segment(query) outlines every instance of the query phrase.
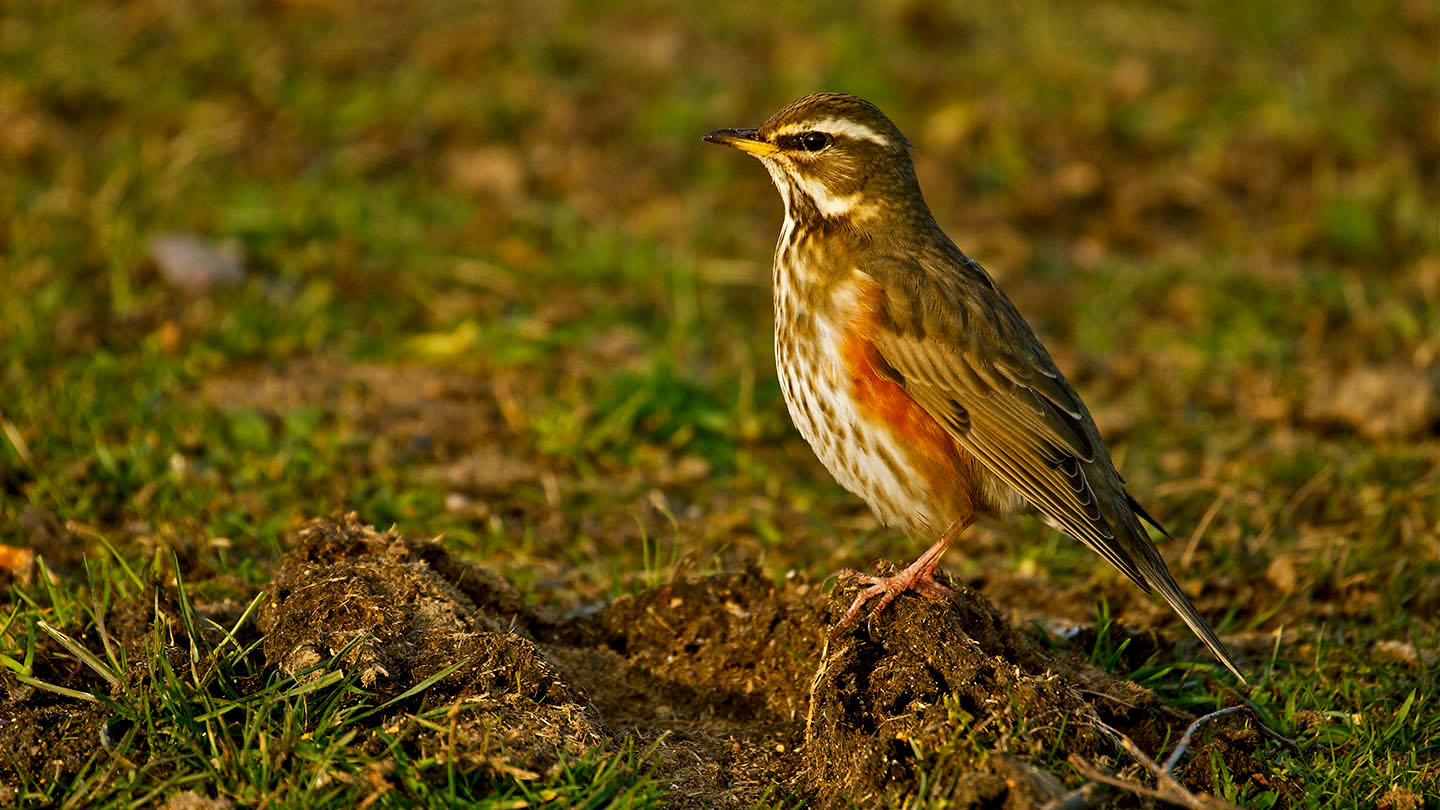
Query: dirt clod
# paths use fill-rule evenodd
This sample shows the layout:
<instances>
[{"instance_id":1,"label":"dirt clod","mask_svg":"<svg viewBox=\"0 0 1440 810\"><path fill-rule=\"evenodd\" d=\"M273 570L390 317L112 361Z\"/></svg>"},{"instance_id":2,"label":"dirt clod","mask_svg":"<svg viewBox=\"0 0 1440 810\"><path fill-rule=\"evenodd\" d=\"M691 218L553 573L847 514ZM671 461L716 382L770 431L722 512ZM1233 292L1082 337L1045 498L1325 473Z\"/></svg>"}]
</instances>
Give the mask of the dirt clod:
<instances>
[{"instance_id":1,"label":"dirt clod","mask_svg":"<svg viewBox=\"0 0 1440 810\"><path fill-rule=\"evenodd\" d=\"M874 618L836 627L857 586L843 582L827 596L801 576L774 583L755 570L674 581L615 598L601 608L559 619L533 606L501 577L453 557L439 543L378 531L352 516L309 523L279 564L259 609L265 666L305 680L335 670L359 683L374 704L394 702L367 720L376 730L406 727L404 746L414 759L485 769L502 779L535 780L588 753L644 752L646 765L666 787L666 806L739 808L780 801L818 807L876 807L938 802L953 808L1022 808L1042 805L1076 786L1068 757L1123 766L1112 728L1156 755L1192 718L1164 705L1149 691L1054 651L1007 623L999 610L976 591L947 580L957 597L943 602L906 594ZM107 712L95 703L72 707L15 689L0 707L0 742L34 769L50 766L56 779L73 772L94 749ZM109 625L127 648L151 637L158 621L180 633L170 592L162 589L112 610ZM1243 729L1206 740L1235 773L1266 780L1259 735ZM36 668L55 682L87 689L83 667L47 653ZM239 602L223 599L195 609L231 624L238 621ZM74 750L44 745L33 730L43 728L76 742ZM420 713L439 710L445 732L412 721ZM1180 777L1204 782L1206 768L1182 769ZM0 771L0 787L13 785L13 775ZM171 664L184 673L183 648ZM179 793L171 803L204 799ZM366 779L388 785L378 770Z\"/></svg>"},{"instance_id":2,"label":"dirt clod","mask_svg":"<svg viewBox=\"0 0 1440 810\"><path fill-rule=\"evenodd\" d=\"M426 691L426 701L465 704L469 711L457 726L453 748L466 750L499 742L505 752L504 771L543 772L562 754L580 754L603 741L602 725L591 703L565 680L542 648L528 633L536 617L523 608L513 590L491 574L455 561L437 543L407 539L392 531L382 533L364 525L353 514L339 521L314 521L300 533L298 546L284 557L259 614L267 662L292 675L301 675L338 656L381 701L393 697L451 667L456 667ZM491 752L480 749L475 756L489 759Z\"/></svg>"},{"instance_id":3,"label":"dirt clod","mask_svg":"<svg viewBox=\"0 0 1440 810\"><path fill-rule=\"evenodd\" d=\"M1159 738L1181 717L1163 708L1154 696L1131 683L1112 678L1076 660L1053 655L1006 623L993 605L976 591L951 584L957 599L948 603L918 598L897 600L882 617L833 631L812 688L806 739L807 781L822 786L819 798L827 805L853 799L863 804L894 806L919 795L921 778L925 799L945 799L957 807L1031 807L1054 797L1056 785L1042 765L1074 753L1089 756L1111 752L1113 743L1097 729L1101 720L1138 740ZM855 592L847 586L830 595L829 619L839 618Z\"/></svg>"},{"instance_id":4,"label":"dirt clod","mask_svg":"<svg viewBox=\"0 0 1440 810\"><path fill-rule=\"evenodd\" d=\"M821 806L887 806L913 798L947 799L953 807L1029 807L1063 793L1059 764L1072 753L1100 759L1116 752L1102 722L1153 748L1188 720L1139 687L1047 650L1008 623L986 598L959 585L953 603L906 596L877 618L838 630L833 626L854 592L847 584L826 597L803 579L776 585L754 571L678 581L617 598L600 610L558 621L531 608L502 579L452 558L439 545L374 531L351 518L310 524L280 565L261 616L267 660L293 675L339 654L380 697L397 694L458 661L464 664L430 688L427 698L478 706L461 741L502 740L509 769L539 774L562 752L635 744L672 789L668 799L681 806L745 806L777 790Z\"/></svg>"}]
</instances>

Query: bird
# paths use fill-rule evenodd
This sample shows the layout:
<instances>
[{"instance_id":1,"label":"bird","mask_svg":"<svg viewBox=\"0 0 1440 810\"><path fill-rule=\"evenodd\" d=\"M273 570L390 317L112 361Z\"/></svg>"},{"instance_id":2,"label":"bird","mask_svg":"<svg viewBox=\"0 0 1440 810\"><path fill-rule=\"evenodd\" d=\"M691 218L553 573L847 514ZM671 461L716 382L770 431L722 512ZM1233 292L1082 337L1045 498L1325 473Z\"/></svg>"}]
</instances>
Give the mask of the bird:
<instances>
[{"instance_id":1,"label":"bird","mask_svg":"<svg viewBox=\"0 0 1440 810\"><path fill-rule=\"evenodd\" d=\"M882 523L934 543L907 567L888 577L844 571L863 586L837 626L848 625L873 599L872 618L907 590L941 600L955 595L933 576L942 556L974 522L1029 512L1094 551L1147 593L1157 592L1225 667L1244 683L1240 668L1172 575L1145 526L1170 536L1128 491L1087 408L1020 313L985 269L959 249L938 225L922 194L912 160L913 145L877 106L853 95L816 92L788 104L755 129L716 129L702 140L742 151L762 162L783 200L784 218L773 260L774 343L778 378L791 420L839 484L868 503Z\"/></svg>"}]
</instances>

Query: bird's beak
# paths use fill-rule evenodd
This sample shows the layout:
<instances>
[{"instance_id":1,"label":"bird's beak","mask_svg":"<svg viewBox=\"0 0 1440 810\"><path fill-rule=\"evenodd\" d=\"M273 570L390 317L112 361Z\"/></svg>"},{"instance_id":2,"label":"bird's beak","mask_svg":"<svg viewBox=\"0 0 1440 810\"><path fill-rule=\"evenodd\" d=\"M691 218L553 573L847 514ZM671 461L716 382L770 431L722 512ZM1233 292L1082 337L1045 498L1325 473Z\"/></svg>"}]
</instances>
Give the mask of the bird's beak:
<instances>
[{"instance_id":1,"label":"bird's beak","mask_svg":"<svg viewBox=\"0 0 1440 810\"><path fill-rule=\"evenodd\" d=\"M780 150L776 146L757 137L757 129L724 129L711 132L704 136L703 140L712 143L728 146L758 157L766 157L774 154Z\"/></svg>"}]
</instances>

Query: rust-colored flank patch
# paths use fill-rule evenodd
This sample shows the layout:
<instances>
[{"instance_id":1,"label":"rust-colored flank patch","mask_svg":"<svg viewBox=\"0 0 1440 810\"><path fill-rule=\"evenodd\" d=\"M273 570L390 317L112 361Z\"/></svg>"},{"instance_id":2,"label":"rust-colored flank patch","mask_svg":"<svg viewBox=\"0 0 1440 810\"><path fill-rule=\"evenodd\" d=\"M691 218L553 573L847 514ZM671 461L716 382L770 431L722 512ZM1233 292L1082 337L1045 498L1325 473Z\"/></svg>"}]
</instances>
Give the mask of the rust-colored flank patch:
<instances>
[{"instance_id":1,"label":"rust-colored flank patch","mask_svg":"<svg viewBox=\"0 0 1440 810\"><path fill-rule=\"evenodd\" d=\"M941 491L945 488L957 489L957 476L962 470L962 452L953 438L936 419L908 394L872 341L881 320L881 289L873 283L859 282L854 313L850 319L843 350L858 407L862 414L889 428L909 455L907 459L934 489Z\"/></svg>"}]
</instances>

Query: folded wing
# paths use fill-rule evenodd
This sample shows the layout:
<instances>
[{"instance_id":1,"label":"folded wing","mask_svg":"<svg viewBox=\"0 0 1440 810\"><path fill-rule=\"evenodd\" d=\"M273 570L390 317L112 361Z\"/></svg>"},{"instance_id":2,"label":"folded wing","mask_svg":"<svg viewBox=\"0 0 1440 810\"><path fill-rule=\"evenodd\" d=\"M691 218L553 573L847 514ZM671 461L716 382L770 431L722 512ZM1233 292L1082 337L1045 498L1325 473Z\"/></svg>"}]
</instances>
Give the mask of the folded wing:
<instances>
[{"instance_id":1,"label":"folded wing","mask_svg":"<svg viewBox=\"0 0 1440 810\"><path fill-rule=\"evenodd\" d=\"M898 274L879 287L907 291L907 297L885 300L887 326L871 337L877 351L900 379L907 392L948 430L960 446L1061 529L1097 553L1147 592L1155 588L1230 670L1244 680L1221 643L1173 579L1139 521L1153 521L1127 493L1091 417L1029 327L984 271L957 251L960 257L928 262L906 258L877 271Z\"/></svg>"}]
</instances>

